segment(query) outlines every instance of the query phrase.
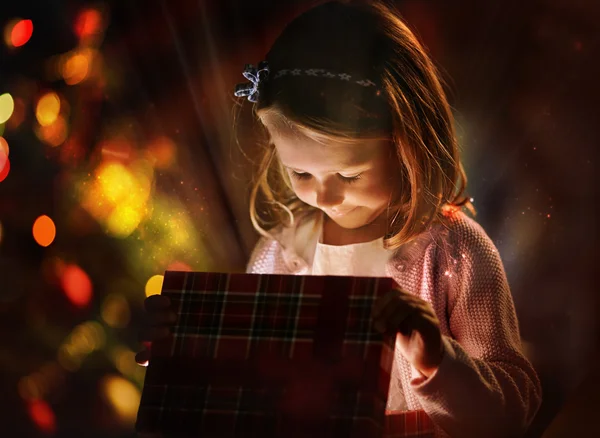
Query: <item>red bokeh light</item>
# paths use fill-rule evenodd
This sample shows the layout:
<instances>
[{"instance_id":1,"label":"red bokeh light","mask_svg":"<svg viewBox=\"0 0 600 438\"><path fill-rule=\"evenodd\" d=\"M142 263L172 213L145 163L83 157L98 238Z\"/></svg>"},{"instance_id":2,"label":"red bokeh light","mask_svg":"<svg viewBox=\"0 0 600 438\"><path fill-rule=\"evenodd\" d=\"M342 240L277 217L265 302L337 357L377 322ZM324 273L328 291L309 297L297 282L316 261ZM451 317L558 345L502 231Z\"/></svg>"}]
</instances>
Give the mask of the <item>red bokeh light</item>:
<instances>
[{"instance_id":1,"label":"red bokeh light","mask_svg":"<svg viewBox=\"0 0 600 438\"><path fill-rule=\"evenodd\" d=\"M74 28L75 32L79 38L82 38L97 34L100 30L102 25L102 16L100 12L94 9L88 9L82 11L78 16L76 20Z\"/></svg>"},{"instance_id":2,"label":"red bokeh light","mask_svg":"<svg viewBox=\"0 0 600 438\"><path fill-rule=\"evenodd\" d=\"M66 296L76 307L85 307L90 301L92 297L92 284L90 279L86 273L81 268L76 265L67 265L62 273L61 283Z\"/></svg>"},{"instance_id":3,"label":"red bokeh light","mask_svg":"<svg viewBox=\"0 0 600 438\"><path fill-rule=\"evenodd\" d=\"M30 416L33 421L39 429L45 432L50 433L54 433L56 429L56 419L55 415L53 411L47 402L42 400L36 400L29 403L28 410Z\"/></svg>"},{"instance_id":4,"label":"red bokeh light","mask_svg":"<svg viewBox=\"0 0 600 438\"><path fill-rule=\"evenodd\" d=\"M7 157L5 161L4 165L1 171L0 172L0 182L4 181L8 175L10 171L10 161L8 157Z\"/></svg>"},{"instance_id":5,"label":"red bokeh light","mask_svg":"<svg viewBox=\"0 0 600 438\"><path fill-rule=\"evenodd\" d=\"M11 32L11 42L14 47L18 47L22 46L27 43L30 39L32 35L33 31L33 25L31 20L21 20L15 24Z\"/></svg>"}]
</instances>

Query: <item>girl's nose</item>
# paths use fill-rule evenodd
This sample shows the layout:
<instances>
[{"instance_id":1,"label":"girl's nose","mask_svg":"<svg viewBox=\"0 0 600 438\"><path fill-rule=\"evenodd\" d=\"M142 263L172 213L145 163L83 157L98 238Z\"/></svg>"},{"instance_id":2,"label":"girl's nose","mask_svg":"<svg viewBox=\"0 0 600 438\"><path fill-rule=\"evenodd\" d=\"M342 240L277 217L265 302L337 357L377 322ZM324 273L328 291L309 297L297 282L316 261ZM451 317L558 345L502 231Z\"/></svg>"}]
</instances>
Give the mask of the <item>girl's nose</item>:
<instances>
[{"instance_id":1,"label":"girl's nose","mask_svg":"<svg viewBox=\"0 0 600 438\"><path fill-rule=\"evenodd\" d=\"M322 186L317 191L316 203L319 208L329 208L334 207L341 204L344 200L343 193L335 189L330 186Z\"/></svg>"}]
</instances>

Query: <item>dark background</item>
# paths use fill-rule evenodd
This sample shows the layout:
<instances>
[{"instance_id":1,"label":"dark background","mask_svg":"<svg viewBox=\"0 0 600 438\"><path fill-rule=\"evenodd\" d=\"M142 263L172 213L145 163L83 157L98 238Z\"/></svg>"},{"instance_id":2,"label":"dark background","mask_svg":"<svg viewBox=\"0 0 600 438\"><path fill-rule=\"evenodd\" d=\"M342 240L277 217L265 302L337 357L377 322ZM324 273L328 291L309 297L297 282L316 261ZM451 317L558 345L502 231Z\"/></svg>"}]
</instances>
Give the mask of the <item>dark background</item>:
<instances>
[{"instance_id":1,"label":"dark background","mask_svg":"<svg viewBox=\"0 0 600 438\"><path fill-rule=\"evenodd\" d=\"M233 86L240 81L243 64L259 62L285 23L312 3L307 1L245 0L204 1L192 0L57 1L7 0L0 9L2 31L12 18L32 19L34 31L29 43L15 49L0 43L0 95L9 92L18 103L12 117L0 130L10 147L10 174L0 185L0 418L4 437L129 437L132 429L145 370L135 365L136 333L147 281L172 266L200 270L241 271L257 237L247 217L248 182L256 135L246 101L239 120L241 150L233 139ZM411 1L396 2L404 17L426 45L447 81L478 219L498 247L506 267L520 321L524 348L544 383L544 403L529 435L538 436L586 374L598 366L592 360L599 344L599 303L594 275L596 259L596 162L598 103L598 30L599 2L559 0L503 1ZM64 135L60 142L41 129L35 115L38 99L50 90L60 95ZM47 248L36 244L31 230L38 216L49 215L57 226L56 238ZM64 76L66 60L79 56L80 80ZM91 286L91 297L80 291Z\"/></svg>"}]
</instances>

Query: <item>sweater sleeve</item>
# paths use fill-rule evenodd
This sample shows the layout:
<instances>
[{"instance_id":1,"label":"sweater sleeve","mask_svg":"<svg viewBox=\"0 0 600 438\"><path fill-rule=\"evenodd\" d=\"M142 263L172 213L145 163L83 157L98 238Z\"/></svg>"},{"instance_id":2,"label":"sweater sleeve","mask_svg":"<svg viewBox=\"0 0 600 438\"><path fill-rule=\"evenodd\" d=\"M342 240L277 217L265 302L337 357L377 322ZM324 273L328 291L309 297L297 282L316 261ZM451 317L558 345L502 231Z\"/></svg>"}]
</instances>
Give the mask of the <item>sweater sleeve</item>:
<instances>
[{"instance_id":1,"label":"sweater sleeve","mask_svg":"<svg viewBox=\"0 0 600 438\"><path fill-rule=\"evenodd\" d=\"M498 251L483 229L473 221L468 219L450 230L450 255L446 264L447 269L438 276L439 286L448 289L448 320L452 337L443 336L445 355L437 371L427 379L413 379L411 386L425 410L436 424L452 437L522 437L538 409L541 401L541 385L532 365L524 356L522 352L517 318L506 276Z\"/></svg>"},{"instance_id":2,"label":"sweater sleeve","mask_svg":"<svg viewBox=\"0 0 600 438\"><path fill-rule=\"evenodd\" d=\"M253 250L246 268L246 273L263 274L284 274L289 273L283 258L283 249L279 243L279 242L274 239L262 236L258 241Z\"/></svg>"}]
</instances>

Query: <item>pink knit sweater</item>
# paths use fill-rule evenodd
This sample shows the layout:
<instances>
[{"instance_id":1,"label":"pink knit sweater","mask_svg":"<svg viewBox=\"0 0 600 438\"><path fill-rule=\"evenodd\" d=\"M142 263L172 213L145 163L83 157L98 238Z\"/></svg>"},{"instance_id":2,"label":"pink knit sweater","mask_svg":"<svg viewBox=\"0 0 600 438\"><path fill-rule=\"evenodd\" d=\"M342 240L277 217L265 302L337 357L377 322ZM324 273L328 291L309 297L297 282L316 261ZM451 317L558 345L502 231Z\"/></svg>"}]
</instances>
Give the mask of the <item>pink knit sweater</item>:
<instances>
[{"instance_id":1,"label":"pink knit sweater","mask_svg":"<svg viewBox=\"0 0 600 438\"><path fill-rule=\"evenodd\" d=\"M478 224L460 211L449 217L446 225L435 224L418 238L398 249L386 267L389 275L405 290L431 303L440 322L445 354L437 371L427 379L421 375L398 352L395 358L388 402L388 410L424 410L436 424L436 437L516 437L522 435L538 410L541 399L541 386L533 367L522 353L518 324L510 291L501 259L492 241ZM246 270L251 273L290 274L308 274L318 238L316 215L305 215L292 227L278 227L271 231L272 238L261 237L253 252Z\"/></svg>"}]
</instances>

